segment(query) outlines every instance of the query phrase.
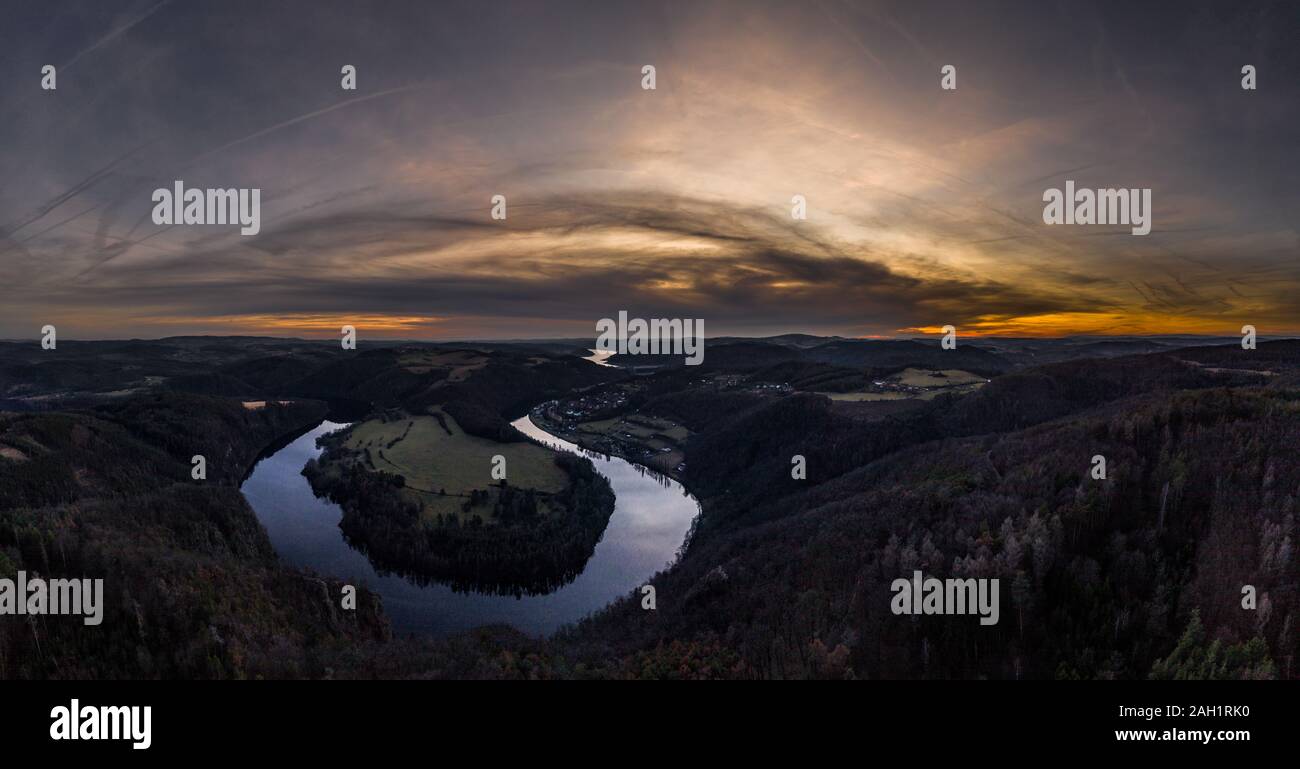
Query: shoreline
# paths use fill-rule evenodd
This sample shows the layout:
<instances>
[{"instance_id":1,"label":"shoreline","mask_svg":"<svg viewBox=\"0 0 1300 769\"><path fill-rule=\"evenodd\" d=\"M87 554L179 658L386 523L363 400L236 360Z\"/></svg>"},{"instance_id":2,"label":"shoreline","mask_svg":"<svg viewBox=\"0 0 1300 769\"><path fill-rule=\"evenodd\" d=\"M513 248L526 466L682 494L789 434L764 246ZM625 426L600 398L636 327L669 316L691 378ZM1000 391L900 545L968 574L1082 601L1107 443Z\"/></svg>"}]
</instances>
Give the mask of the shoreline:
<instances>
[{"instance_id":1,"label":"shoreline","mask_svg":"<svg viewBox=\"0 0 1300 769\"><path fill-rule=\"evenodd\" d=\"M541 403L530 410L527 415L534 425L553 437L562 440L572 443L585 450L606 456L616 457L652 473L666 477L678 483L695 498L700 499L681 473L675 470L667 472L647 465L639 459L620 451L606 451L580 439L579 434L561 430L552 421L540 416L539 411L546 403Z\"/></svg>"}]
</instances>

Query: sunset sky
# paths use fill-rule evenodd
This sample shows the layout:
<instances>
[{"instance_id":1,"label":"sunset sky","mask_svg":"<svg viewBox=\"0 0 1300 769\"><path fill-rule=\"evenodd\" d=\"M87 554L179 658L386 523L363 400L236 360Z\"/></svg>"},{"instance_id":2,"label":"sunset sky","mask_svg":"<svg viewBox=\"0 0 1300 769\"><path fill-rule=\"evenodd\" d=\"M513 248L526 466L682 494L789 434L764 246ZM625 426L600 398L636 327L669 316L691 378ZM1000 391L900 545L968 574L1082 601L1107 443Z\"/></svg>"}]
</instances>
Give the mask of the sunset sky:
<instances>
[{"instance_id":1,"label":"sunset sky","mask_svg":"<svg viewBox=\"0 0 1300 769\"><path fill-rule=\"evenodd\" d=\"M0 32L0 338L36 338L47 322L68 338L154 337L194 333L336 336L345 322L372 336L441 339L594 335L596 320L617 315L702 318L708 335L801 332L865 336L911 335L951 324L969 335L1236 333L1247 323L1264 335L1300 332L1300 3L806 2L195 2L5 2ZM193 187L260 187L261 233L246 238L236 226L157 226L150 220L152 191L180 180ZM1152 188L1152 234L1133 237L1128 227L1043 225L1043 192L1071 178L1080 187ZM57 66L57 91L41 90L41 66ZM358 90L339 88L344 64L357 66ZM939 88L944 64L957 67L957 91ZM489 217L495 194L508 197L508 220ZM793 195L807 198L808 221L791 218ZM1245 63L1258 70L1257 91L1239 85ZM657 68L657 90L640 88L645 64Z\"/></svg>"}]
</instances>

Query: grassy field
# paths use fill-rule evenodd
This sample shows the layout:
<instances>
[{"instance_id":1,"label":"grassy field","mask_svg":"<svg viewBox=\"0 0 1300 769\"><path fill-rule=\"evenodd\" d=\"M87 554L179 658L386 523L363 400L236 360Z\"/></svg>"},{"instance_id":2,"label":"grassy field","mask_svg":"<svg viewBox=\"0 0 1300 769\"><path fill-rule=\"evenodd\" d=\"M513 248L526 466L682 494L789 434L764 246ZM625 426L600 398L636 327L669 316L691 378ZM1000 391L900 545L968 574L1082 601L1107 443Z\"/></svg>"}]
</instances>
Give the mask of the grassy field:
<instances>
[{"instance_id":1,"label":"grassy field","mask_svg":"<svg viewBox=\"0 0 1300 769\"><path fill-rule=\"evenodd\" d=\"M660 435L669 439L674 442L679 443L686 440L690 435L689 430L668 420L640 415L628 415L627 421L649 430L653 434Z\"/></svg>"},{"instance_id":2,"label":"grassy field","mask_svg":"<svg viewBox=\"0 0 1300 769\"><path fill-rule=\"evenodd\" d=\"M834 401L847 401L851 402L868 401L902 400L915 397L908 393L896 391L887 391L879 392L872 391L868 392L847 392L843 393L821 392L815 393L827 397Z\"/></svg>"},{"instance_id":3,"label":"grassy field","mask_svg":"<svg viewBox=\"0 0 1300 769\"><path fill-rule=\"evenodd\" d=\"M930 400L944 393L965 393L983 386L987 380L983 377L960 370L943 370L939 371L913 368L909 368L889 377L885 381L916 388L923 388L923 392L909 392L894 390L877 390L846 392L816 392L834 401L849 402L887 401L914 399L919 400Z\"/></svg>"},{"instance_id":4,"label":"grassy field","mask_svg":"<svg viewBox=\"0 0 1300 769\"><path fill-rule=\"evenodd\" d=\"M851 402L898 401L911 399L925 401L931 400L943 394L958 394L970 392L984 386L985 382L981 381L946 387L934 387L918 393L914 392L887 391L849 392L843 393L821 392L815 393L824 396L834 401Z\"/></svg>"},{"instance_id":5,"label":"grassy field","mask_svg":"<svg viewBox=\"0 0 1300 769\"><path fill-rule=\"evenodd\" d=\"M625 416L591 422L582 422L576 429L591 435L603 435L620 436L626 433L646 444L655 448L666 446L675 446L690 436L690 431L675 423L655 417L647 417L642 414L625 414Z\"/></svg>"},{"instance_id":6,"label":"grassy field","mask_svg":"<svg viewBox=\"0 0 1300 769\"><path fill-rule=\"evenodd\" d=\"M908 368L898 374L889 377L889 381L897 381L904 385L929 388L954 386L986 382L985 378L960 370L946 370L938 371Z\"/></svg>"},{"instance_id":7,"label":"grassy field","mask_svg":"<svg viewBox=\"0 0 1300 769\"><path fill-rule=\"evenodd\" d=\"M955 395L969 393L982 387L987 383L982 380L977 382L944 388L936 388L928 390L918 396L920 400L932 400L940 395L949 394Z\"/></svg>"},{"instance_id":8,"label":"grassy field","mask_svg":"<svg viewBox=\"0 0 1300 769\"><path fill-rule=\"evenodd\" d=\"M488 361L487 357L477 352L456 350L443 352L427 351L417 352L404 355L399 359L399 365L412 373L421 374L426 373L436 368L446 368L450 369L447 381L453 382L464 381L472 371L482 368Z\"/></svg>"},{"instance_id":9,"label":"grassy field","mask_svg":"<svg viewBox=\"0 0 1300 769\"><path fill-rule=\"evenodd\" d=\"M578 429L583 432L600 435L607 434L623 421L619 416L615 418L586 422L579 424Z\"/></svg>"},{"instance_id":10,"label":"grassy field","mask_svg":"<svg viewBox=\"0 0 1300 769\"><path fill-rule=\"evenodd\" d=\"M346 447L359 451L369 450L374 469L405 476L408 491L425 506L426 515L449 514L490 517L491 507L481 505L467 512L460 510L465 497L473 489L488 489L498 483L491 476L493 455L502 455L506 461L506 480L512 486L551 493L563 490L568 483L567 475L554 462L554 451L527 442L501 443L465 434L450 415L441 414L447 428L434 415L406 416L389 421L371 420L356 426L346 442Z\"/></svg>"},{"instance_id":11,"label":"grassy field","mask_svg":"<svg viewBox=\"0 0 1300 769\"><path fill-rule=\"evenodd\" d=\"M680 445L691 435L688 429L671 421L641 414L628 414L613 418L586 422L577 425L577 431L592 436L599 436L633 448L632 459L660 472L671 475L685 457ZM647 455L635 451L636 446L649 449L654 453Z\"/></svg>"}]
</instances>

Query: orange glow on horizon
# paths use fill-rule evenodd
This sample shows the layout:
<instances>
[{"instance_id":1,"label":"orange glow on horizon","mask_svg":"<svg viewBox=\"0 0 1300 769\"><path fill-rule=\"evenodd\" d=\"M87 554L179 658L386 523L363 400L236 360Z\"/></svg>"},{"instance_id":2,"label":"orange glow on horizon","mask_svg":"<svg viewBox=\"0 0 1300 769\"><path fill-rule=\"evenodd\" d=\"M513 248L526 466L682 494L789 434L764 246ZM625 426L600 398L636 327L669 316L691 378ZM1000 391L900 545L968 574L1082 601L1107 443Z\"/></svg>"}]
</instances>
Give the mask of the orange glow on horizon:
<instances>
[{"instance_id":1,"label":"orange glow on horizon","mask_svg":"<svg viewBox=\"0 0 1300 769\"><path fill-rule=\"evenodd\" d=\"M336 337L344 325L354 326L358 331L377 336L399 336L404 333L432 331L444 322L445 318L425 316L402 316L378 314L340 314L336 315L290 314L286 315L246 315L203 317L153 317L141 320L156 325L206 326L232 333L255 335L261 334L282 335L288 334L308 338L319 336Z\"/></svg>"},{"instance_id":2,"label":"orange glow on horizon","mask_svg":"<svg viewBox=\"0 0 1300 769\"><path fill-rule=\"evenodd\" d=\"M983 317L976 321L958 326L958 335L968 337L1012 337L1055 338L1078 335L1109 336L1154 336L1176 334L1203 335L1238 335L1242 324L1218 318L1204 318L1150 314L1096 313L1051 313L1043 315L1011 317ZM897 329L899 334L943 335L942 326L924 326Z\"/></svg>"}]
</instances>

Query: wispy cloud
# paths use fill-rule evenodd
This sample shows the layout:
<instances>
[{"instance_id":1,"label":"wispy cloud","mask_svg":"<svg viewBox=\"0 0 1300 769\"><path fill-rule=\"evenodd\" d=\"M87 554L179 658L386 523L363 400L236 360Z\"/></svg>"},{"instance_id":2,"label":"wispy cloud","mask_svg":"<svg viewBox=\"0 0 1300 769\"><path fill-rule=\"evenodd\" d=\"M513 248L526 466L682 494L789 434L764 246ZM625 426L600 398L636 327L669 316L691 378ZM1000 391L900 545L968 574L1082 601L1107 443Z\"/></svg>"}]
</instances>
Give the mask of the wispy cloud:
<instances>
[{"instance_id":1,"label":"wispy cloud","mask_svg":"<svg viewBox=\"0 0 1300 769\"><path fill-rule=\"evenodd\" d=\"M68 51L58 92L0 94L0 110L16 117L0 124L0 162L12 182L0 189L0 337L25 335L49 321L99 336L228 330L315 333L358 317L379 334L457 336L585 333L613 310L707 318L714 333L801 330L883 335L950 324L989 333L1229 331L1248 321L1271 331L1300 330L1296 168L1300 149L1292 130L1300 106L1278 82L1249 94L1234 86L1243 50L1272 77L1298 64L1277 16L1240 15L1224 35L1194 6L1179 14L1067 3L1058 9L1021 8L1012 24L968 5L819 0L815 6L749 2L673 6L671 15L642 3L581 4L567 14L521 2L485 12L481 5L396 3L360 10L347 3L276 4L248 25L238 2L221 14L189 4L144 4L126 13L90 9L55 49ZM1152 235L1135 239L1122 228L1044 226L1041 191L1067 179L1089 187L1151 187L1156 210ZM149 193L178 179L199 187L261 187L263 232L244 238L234 228L153 226ZM26 41L11 25L0 31L0 44L21 71L37 71L51 45ZM937 63L958 65L958 91L940 91ZM510 218L498 223L487 215L493 194L507 195ZM338 88L343 63L359 67L359 91ZM640 89L640 66L658 66L659 90ZM9 14L20 26L43 12L20 3ZM795 193L808 200L808 221L789 217ZM1147 47L1141 33L1159 29L1169 46Z\"/></svg>"}]
</instances>

